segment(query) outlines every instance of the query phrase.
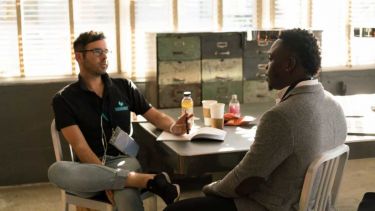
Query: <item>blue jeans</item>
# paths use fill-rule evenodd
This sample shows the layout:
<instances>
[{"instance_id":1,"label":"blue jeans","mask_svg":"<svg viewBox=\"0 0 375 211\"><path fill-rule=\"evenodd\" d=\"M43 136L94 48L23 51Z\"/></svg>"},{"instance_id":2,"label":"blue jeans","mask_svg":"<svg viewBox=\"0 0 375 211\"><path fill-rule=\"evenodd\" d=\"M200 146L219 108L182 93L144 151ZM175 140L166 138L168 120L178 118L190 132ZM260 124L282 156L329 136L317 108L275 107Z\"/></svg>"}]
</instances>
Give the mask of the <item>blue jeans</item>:
<instances>
[{"instance_id":1,"label":"blue jeans","mask_svg":"<svg viewBox=\"0 0 375 211\"><path fill-rule=\"evenodd\" d=\"M105 190L113 190L117 211L144 211L142 200L140 194L140 190L135 188L124 188L124 184L129 172L133 171L137 172L141 172L141 167L136 158L123 155L120 156L107 156L105 166L93 164L85 164L77 162L61 161L56 162L49 167L48 173L48 177L51 182L68 192L87 198L94 196Z\"/></svg>"}]
</instances>

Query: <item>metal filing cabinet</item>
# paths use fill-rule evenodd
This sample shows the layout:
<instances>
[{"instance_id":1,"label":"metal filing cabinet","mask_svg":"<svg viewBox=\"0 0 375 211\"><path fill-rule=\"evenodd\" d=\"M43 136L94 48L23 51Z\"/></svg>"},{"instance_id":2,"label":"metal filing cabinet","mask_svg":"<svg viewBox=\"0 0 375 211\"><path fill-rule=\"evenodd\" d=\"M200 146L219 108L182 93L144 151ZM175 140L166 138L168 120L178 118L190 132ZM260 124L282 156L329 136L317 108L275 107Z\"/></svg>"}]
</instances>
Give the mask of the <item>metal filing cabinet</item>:
<instances>
[{"instance_id":1,"label":"metal filing cabinet","mask_svg":"<svg viewBox=\"0 0 375 211\"><path fill-rule=\"evenodd\" d=\"M246 40L244 43L243 68L244 80L255 80L264 79L266 71L266 66L268 63L268 52L270 48L273 43L277 38L280 32L281 31L274 31L255 31L249 32L246 36Z\"/></svg>"},{"instance_id":2,"label":"metal filing cabinet","mask_svg":"<svg viewBox=\"0 0 375 211\"><path fill-rule=\"evenodd\" d=\"M202 99L214 99L224 103L228 103L232 94L237 94L239 100L242 102L243 94L242 84L243 74L243 63L242 59L243 51L243 40L242 33L213 33L209 34L206 34L201 37L202 57Z\"/></svg>"},{"instance_id":3,"label":"metal filing cabinet","mask_svg":"<svg viewBox=\"0 0 375 211\"><path fill-rule=\"evenodd\" d=\"M218 80L214 82L206 82L202 83L202 91L203 91L202 95L202 99L214 99L222 103L228 104L231 98L231 95L236 93L237 95L241 94L241 98L242 96L243 89L243 85L242 81L234 81L222 80Z\"/></svg>"},{"instance_id":4,"label":"metal filing cabinet","mask_svg":"<svg viewBox=\"0 0 375 211\"><path fill-rule=\"evenodd\" d=\"M277 38L280 32L281 31L275 30L265 30L263 31L255 31L249 32L246 36L246 40L244 43L243 68L243 72L244 80L243 85L244 99L244 103L263 102L274 101L274 92L268 91L268 84L265 79L266 79L266 67L268 63L268 52L273 43Z\"/></svg>"},{"instance_id":5,"label":"metal filing cabinet","mask_svg":"<svg viewBox=\"0 0 375 211\"><path fill-rule=\"evenodd\" d=\"M268 87L268 83L265 81L248 80L243 82L244 102L245 103L269 102L275 102L276 97L276 91L269 91Z\"/></svg>"},{"instance_id":6,"label":"metal filing cabinet","mask_svg":"<svg viewBox=\"0 0 375 211\"><path fill-rule=\"evenodd\" d=\"M183 96L183 92L187 90L191 91L193 100L194 100L194 106L198 105L201 101L201 84L185 84L163 85L159 85L159 107L163 108L167 108L180 107L180 104Z\"/></svg>"},{"instance_id":7,"label":"metal filing cabinet","mask_svg":"<svg viewBox=\"0 0 375 211\"><path fill-rule=\"evenodd\" d=\"M200 60L201 56L200 47L200 36L192 36L181 34L158 34L157 39L157 48L158 60L165 61L177 61L196 60Z\"/></svg>"},{"instance_id":8,"label":"metal filing cabinet","mask_svg":"<svg viewBox=\"0 0 375 211\"><path fill-rule=\"evenodd\" d=\"M200 37L196 35L182 34L158 34L157 39L157 62L158 72L157 76L158 84L158 104L159 108L163 108L180 107L180 103L183 96L183 91L191 91L195 105L199 105L201 101L201 60Z\"/></svg>"}]
</instances>

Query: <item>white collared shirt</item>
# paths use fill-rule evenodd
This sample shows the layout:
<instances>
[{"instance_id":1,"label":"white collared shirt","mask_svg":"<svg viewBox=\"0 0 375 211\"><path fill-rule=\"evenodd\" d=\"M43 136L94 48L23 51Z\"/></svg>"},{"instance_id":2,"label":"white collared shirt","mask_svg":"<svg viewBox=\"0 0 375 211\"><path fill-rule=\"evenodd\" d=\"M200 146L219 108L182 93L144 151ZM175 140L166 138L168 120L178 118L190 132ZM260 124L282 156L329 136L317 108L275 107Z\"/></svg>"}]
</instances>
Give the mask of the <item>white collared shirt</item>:
<instances>
[{"instance_id":1,"label":"white collared shirt","mask_svg":"<svg viewBox=\"0 0 375 211\"><path fill-rule=\"evenodd\" d=\"M295 87L308 86L315 85L319 83L318 80L319 79L313 79L311 80L307 80L299 82ZM280 103L282 97L285 93L289 87L288 85L287 87L286 87L282 89L278 92L277 92L276 96L277 96L276 100L276 104Z\"/></svg>"}]
</instances>

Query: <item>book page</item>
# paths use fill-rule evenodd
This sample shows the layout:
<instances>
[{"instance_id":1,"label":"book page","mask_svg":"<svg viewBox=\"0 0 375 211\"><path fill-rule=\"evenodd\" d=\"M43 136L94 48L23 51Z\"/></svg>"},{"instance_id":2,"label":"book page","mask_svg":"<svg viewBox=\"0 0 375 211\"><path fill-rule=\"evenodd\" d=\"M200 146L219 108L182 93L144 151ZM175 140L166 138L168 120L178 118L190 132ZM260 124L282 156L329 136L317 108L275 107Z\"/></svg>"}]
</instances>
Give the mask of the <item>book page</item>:
<instances>
[{"instance_id":1,"label":"book page","mask_svg":"<svg viewBox=\"0 0 375 211\"><path fill-rule=\"evenodd\" d=\"M224 140L226 133L226 131L214 128L208 127L203 127L201 128L197 127L193 127L189 134L185 134L180 136L174 135L168 132L164 131L160 134L156 140L159 141L189 141L194 138L205 139Z\"/></svg>"},{"instance_id":2,"label":"book page","mask_svg":"<svg viewBox=\"0 0 375 211\"><path fill-rule=\"evenodd\" d=\"M179 136L173 134L169 132L163 131L157 138L156 140L159 141L190 141L193 134L192 133L188 134L186 134Z\"/></svg>"},{"instance_id":3,"label":"book page","mask_svg":"<svg viewBox=\"0 0 375 211\"><path fill-rule=\"evenodd\" d=\"M220 140L224 140L224 139L226 135L226 131L220 129L209 127L201 127L192 138L193 139L207 139Z\"/></svg>"}]
</instances>

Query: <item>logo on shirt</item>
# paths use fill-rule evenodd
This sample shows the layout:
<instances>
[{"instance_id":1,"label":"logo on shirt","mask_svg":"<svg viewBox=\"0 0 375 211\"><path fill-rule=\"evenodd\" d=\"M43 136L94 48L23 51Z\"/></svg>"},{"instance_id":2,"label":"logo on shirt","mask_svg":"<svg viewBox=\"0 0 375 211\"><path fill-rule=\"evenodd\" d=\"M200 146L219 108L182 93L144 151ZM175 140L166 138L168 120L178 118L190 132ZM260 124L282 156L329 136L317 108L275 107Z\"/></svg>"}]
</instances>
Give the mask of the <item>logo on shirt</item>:
<instances>
[{"instance_id":1,"label":"logo on shirt","mask_svg":"<svg viewBox=\"0 0 375 211\"><path fill-rule=\"evenodd\" d=\"M127 111L128 110L128 106L123 102L122 101L118 101L118 102L115 108L115 111Z\"/></svg>"}]
</instances>

